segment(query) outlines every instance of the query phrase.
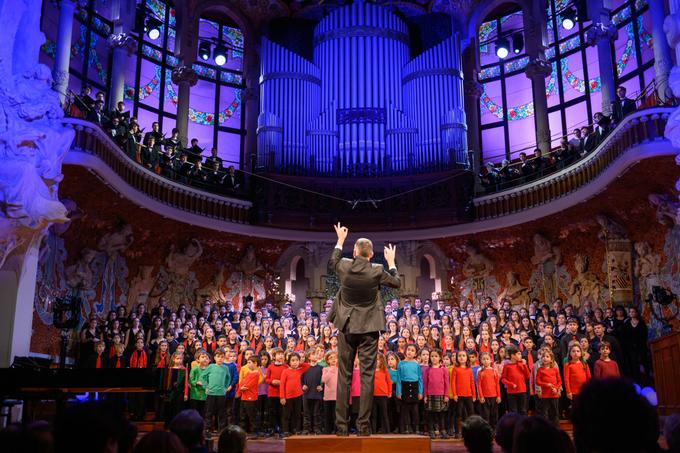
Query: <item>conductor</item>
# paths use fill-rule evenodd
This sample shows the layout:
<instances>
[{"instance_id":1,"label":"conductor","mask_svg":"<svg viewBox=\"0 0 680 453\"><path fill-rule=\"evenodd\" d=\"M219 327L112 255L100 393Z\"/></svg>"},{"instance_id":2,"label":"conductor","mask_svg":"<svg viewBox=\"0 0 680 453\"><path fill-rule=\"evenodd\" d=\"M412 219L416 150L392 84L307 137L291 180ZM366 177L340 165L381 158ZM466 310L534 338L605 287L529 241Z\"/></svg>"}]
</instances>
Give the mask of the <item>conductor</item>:
<instances>
[{"instance_id":1,"label":"conductor","mask_svg":"<svg viewBox=\"0 0 680 453\"><path fill-rule=\"evenodd\" d=\"M340 289L334 301L328 318L338 329L338 370L336 416L337 436L348 436L348 412L351 378L355 356L358 354L360 366L360 406L357 421L358 436L370 436L370 417L373 400L373 391L379 331L385 329L384 306L380 296L380 285L399 288L401 283L395 264L395 246L389 245L384 248L384 256L389 268L387 272L382 265L370 263L373 254L373 244L369 239L361 238L356 241L353 248L353 259L342 258L342 249L349 229L339 223L334 226L337 236L337 243L328 263L328 274L336 274L340 282Z\"/></svg>"}]
</instances>

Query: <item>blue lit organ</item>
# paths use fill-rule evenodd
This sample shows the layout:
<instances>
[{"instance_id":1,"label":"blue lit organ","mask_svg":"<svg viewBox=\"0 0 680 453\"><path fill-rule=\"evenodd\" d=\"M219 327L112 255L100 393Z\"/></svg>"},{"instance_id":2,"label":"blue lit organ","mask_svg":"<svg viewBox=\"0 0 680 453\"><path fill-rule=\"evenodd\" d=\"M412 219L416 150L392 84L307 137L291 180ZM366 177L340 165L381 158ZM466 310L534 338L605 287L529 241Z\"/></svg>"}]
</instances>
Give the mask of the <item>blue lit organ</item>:
<instances>
[{"instance_id":1,"label":"blue lit organ","mask_svg":"<svg viewBox=\"0 0 680 453\"><path fill-rule=\"evenodd\" d=\"M453 35L409 61L409 37L406 22L379 5L358 0L352 4L335 10L317 24L314 31L313 63L264 37L262 42L260 84L260 114L258 122L258 165L269 171L295 174L342 175L378 175L442 169L454 162L462 162L466 153L466 133L462 86L461 53L457 35Z\"/></svg>"}]
</instances>

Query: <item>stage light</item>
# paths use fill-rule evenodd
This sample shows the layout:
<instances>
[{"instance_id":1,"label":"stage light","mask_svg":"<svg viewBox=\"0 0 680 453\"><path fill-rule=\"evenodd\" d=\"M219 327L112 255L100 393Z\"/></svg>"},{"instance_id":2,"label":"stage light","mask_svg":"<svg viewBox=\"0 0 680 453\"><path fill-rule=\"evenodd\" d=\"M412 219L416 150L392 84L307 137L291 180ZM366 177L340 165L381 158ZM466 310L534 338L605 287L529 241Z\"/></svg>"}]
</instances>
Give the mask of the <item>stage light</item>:
<instances>
[{"instance_id":1,"label":"stage light","mask_svg":"<svg viewBox=\"0 0 680 453\"><path fill-rule=\"evenodd\" d=\"M576 12L573 8L569 8L560 15L562 16L562 20L561 25L565 30L569 30L573 29L576 24L577 18Z\"/></svg>"},{"instance_id":2,"label":"stage light","mask_svg":"<svg viewBox=\"0 0 680 453\"><path fill-rule=\"evenodd\" d=\"M522 52L524 45L524 39L523 34L521 31L512 35L512 42L513 50L514 54L519 54Z\"/></svg>"},{"instance_id":3,"label":"stage light","mask_svg":"<svg viewBox=\"0 0 680 453\"><path fill-rule=\"evenodd\" d=\"M509 53L509 43L507 39L508 38L500 38L496 41L495 45L497 58L498 57L502 59L503 59L507 57Z\"/></svg>"},{"instance_id":4,"label":"stage light","mask_svg":"<svg viewBox=\"0 0 680 453\"><path fill-rule=\"evenodd\" d=\"M211 50L211 46L209 42L203 41L202 41L199 46L199 56L202 60L206 61L210 58Z\"/></svg>"},{"instance_id":5,"label":"stage light","mask_svg":"<svg viewBox=\"0 0 680 453\"><path fill-rule=\"evenodd\" d=\"M152 17L147 17L145 25L145 31L149 39L153 40L157 40L160 36L161 32L160 28L161 24L158 20Z\"/></svg>"},{"instance_id":6,"label":"stage light","mask_svg":"<svg viewBox=\"0 0 680 453\"><path fill-rule=\"evenodd\" d=\"M227 50L220 42L215 48L213 52L213 57L215 62L218 66L222 66L226 63L227 59Z\"/></svg>"}]
</instances>

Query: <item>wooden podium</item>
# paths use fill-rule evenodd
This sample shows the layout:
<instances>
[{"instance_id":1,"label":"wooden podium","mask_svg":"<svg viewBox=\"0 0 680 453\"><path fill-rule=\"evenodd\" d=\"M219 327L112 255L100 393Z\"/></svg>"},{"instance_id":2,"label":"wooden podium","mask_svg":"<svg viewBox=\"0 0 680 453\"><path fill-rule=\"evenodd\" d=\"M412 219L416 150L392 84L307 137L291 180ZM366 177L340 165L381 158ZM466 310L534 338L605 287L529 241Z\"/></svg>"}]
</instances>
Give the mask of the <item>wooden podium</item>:
<instances>
[{"instance_id":1,"label":"wooden podium","mask_svg":"<svg viewBox=\"0 0 680 453\"><path fill-rule=\"evenodd\" d=\"M431 440L428 436L405 435L373 435L369 437L360 437L356 436L340 437L333 435L320 435L318 436L291 436L285 440L285 453L337 452L352 453L429 453L431 449Z\"/></svg>"}]
</instances>

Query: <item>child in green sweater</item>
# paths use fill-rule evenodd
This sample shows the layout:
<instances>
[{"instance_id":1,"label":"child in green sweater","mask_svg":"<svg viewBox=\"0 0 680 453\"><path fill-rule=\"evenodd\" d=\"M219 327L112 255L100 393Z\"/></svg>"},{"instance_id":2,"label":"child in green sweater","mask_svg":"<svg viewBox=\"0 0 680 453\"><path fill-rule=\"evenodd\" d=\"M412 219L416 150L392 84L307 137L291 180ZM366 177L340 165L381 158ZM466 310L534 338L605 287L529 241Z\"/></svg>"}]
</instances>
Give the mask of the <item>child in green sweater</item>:
<instances>
[{"instance_id":1,"label":"child in green sweater","mask_svg":"<svg viewBox=\"0 0 680 453\"><path fill-rule=\"evenodd\" d=\"M199 364L192 368L189 375L190 393L190 404L191 408L197 410L204 417L205 405L207 396L206 389L204 385L204 375L210 363L210 359L209 356L205 350L199 350L196 354L196 360Z\"/></svg>"},{"instance_id":2,"label":"child in green sweater","mask_svg":"<svg viewBox=\"0 0 680 453\"><path fill-rule=\"evenodd\" d=\"M230 373L228 368L224 363L224 352L219 349L214 352L215 363L209 365L204 372L203 377L203 383L207 395L205 407L206 415L205 420L206 426L206 430L210 431L213 426L213 416L217 417L217 427L219 432L225 428L227 423L226 412L226 394L231 381Z\"/></svg>"}]
</instances>

